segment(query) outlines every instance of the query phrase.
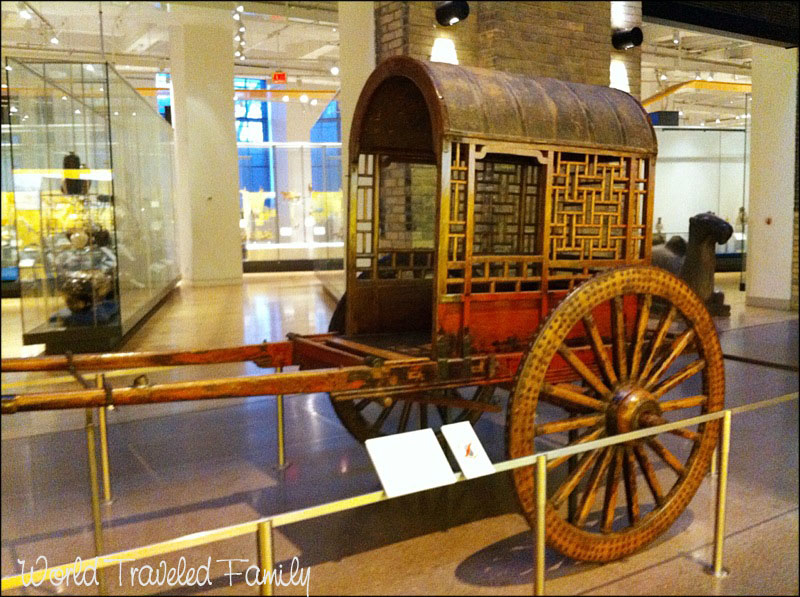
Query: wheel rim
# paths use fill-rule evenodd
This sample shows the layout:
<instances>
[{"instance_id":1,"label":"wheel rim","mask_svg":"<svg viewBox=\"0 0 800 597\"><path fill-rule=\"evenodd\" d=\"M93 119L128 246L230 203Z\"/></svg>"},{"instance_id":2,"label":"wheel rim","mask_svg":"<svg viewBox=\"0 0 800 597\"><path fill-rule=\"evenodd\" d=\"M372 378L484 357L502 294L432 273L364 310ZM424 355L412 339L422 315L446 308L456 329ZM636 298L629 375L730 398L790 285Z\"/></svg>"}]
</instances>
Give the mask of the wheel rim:
<instances>
[{"instance_id":1,"label":"wheel rim","mask_svg":"<svg viewBox=\"0 0 800 597\"><path fill-rule=\"evenodd\" d=\"M444 424L468 421L475 424L482 414L482 411L431 404L423 401L404 399L404 394L391 397L379 397L339 401L331 397L333 408L345 428L357 439L362 442L372 438L430 427L437 431ZM428 397L434 399L441 397L449 397L476 402L491 403L494 393L495 387L486 385L436 391L420 392L423 398Z\"/></svg>"},{"instance_id":2,"label":"wheel rim","mask_svg":"<svg viewBox=\"0 0 800 597\"><path fill-rule=\"evenodd\" d=\"M571 430L570 444L581 443L724 408L724 371L722 355L713 321L697 295L684 283L666 271L648 266L611 270L586 281L559 304L547 318L520 366L508 408L507 443L511 459L535 453L535 439L539 440L539 451L550 449L554 440ZM582 453L574 469L567 472L567 458L548 461L547 543L573 559L610 562L640 549L668 529L687 506L708 469L719 432L719 420L689 428ZM534 525L534 482L531 468L514 470L515 487L525 516ZM557 366L566 367L582 385L548 382ZM592 353L597 372L588 368L578 356L581 342L571 339L581 329L586 336L584 354ZM577 502L574 515L570 520L568 502L574 494ZM662 305L659 318L648 318L657 304Z\"/></svg>"}]
</instances>

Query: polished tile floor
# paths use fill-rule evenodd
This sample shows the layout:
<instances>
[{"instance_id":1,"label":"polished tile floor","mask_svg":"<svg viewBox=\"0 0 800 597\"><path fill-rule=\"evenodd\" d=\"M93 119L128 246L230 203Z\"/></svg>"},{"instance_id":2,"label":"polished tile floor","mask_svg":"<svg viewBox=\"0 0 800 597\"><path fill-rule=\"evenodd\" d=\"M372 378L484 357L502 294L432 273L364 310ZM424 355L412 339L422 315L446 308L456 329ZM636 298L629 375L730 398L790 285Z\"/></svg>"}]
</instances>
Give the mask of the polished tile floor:
<instances>
[{"instance_id":1,"label":"polished tile floor","mask_svg":"<svg viewBox=\"0 0 800 597\"><path fill-rule=\"evenodd\" d=\"M114 503L103 507L105 552L111 552L372 491L381 488L364 448L343 429L324 394L286 397L287 458L292 465L283 473L276 471L275 402L267 397L214 402L201 411L165 404L110 412L109 440ZM311 569L310 594L368 593L531 594L533 561L530 529L518 510L510 476L501 474L275 529L276 560L287 570L294 556ZM730 576L718 580L703 572L711 557L715 478L708 477L678 521L648 549L617 562L601 565L578 563L547 549L547 593L556 594L798 594L798 406L794 401L736 416L733 421L725 560ZM47 421L40 413L2 417L2 535L0 561L3 576L19 572L41 554L52 564L94 555L81 413L61 413ZM248 275L244 285L214 288L180 288L126 344L125 351L221 346L282 339L288 331L304 333L325 330L333 304L313 274ZM791 365L797 362L797 314L745 307L732 275L719 279L733 308L730 320L717 322L724 351L735 356ZM255 538L250 535L140 562L157 567L161 559L173 567L183 555L191 567L211 561L211 586L195 588L142 587L113 568L107 575L112 594L258 594L239 576L226 576L229 558L249 561L231 563L235 573L256 562ZM726 359L726 405L737 406L798 391L797 371ZM150 372L151 381L259 373L255 365L221 365L210 369L192 368ZM482 417L475 427L493 462L504 460L504 413ZM18 306L3 300L3 356L21 353L5 322ZM51 594L58 591L46 584L8 594ZM33 425L65 429L56 433L30 435ZM8 376L3 384L28 383L37 376ZM277 594L304 594L303 586L278 587ZM64 389L75 387L53 375L48 385ZM93 591L71 585L61 591L89 595ZM130 375L112 379L115 386L130 383Z\"/></svg>"}]
</instances>

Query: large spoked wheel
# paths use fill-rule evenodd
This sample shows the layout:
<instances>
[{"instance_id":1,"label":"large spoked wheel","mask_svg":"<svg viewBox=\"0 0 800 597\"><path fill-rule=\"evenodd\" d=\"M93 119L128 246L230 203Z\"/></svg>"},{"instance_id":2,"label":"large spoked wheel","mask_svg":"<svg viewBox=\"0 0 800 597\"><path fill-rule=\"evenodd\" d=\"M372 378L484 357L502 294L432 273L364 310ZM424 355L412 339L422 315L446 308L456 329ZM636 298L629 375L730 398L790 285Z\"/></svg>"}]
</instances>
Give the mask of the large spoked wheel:
<instances>
[{"instance_id":1,"label":"large spoked wheel","mask_svg":"<svg viewBox=\"0 0 800 597\"><path fill-rule=\"evenodd\" d=\"M416 395L404 394L339 401L332 396L331 401L337 416L348 431L359 441L363 442L371 438L430 427L436 431L444 424L468 421L474 425L480 417L483 411L445 405L448 399L488 404L492 402L495 386L488 385L454 389L420 392Z\"/></svg>"},{"instance_id":2,"label":"large spoked wheel","mask_svg":"<svg viewBox=\"0 0 800 597\"><path fill-rule=\"evenodd\" d=\"M680 279L655 267L628 267L604 272L581 285L563 300L547 318L521 364L509 404L506 432L509 457L516 458L567 444L575 444L719 410L724 407L724 377L723 358L713 321L698 296ZM576 463L562 457L548 462L548 499L546 509L547 544L573 559L602 562L618 559L642 548L668 529L688 505L709 467L719 431L719 420L580 454ZM516 489L525 516L534 525L534 481L532 467L513 471ZM558 383L566 369L578 383ZM656 304L658 316L651 319Z\"/></svg>"}]
</instances>

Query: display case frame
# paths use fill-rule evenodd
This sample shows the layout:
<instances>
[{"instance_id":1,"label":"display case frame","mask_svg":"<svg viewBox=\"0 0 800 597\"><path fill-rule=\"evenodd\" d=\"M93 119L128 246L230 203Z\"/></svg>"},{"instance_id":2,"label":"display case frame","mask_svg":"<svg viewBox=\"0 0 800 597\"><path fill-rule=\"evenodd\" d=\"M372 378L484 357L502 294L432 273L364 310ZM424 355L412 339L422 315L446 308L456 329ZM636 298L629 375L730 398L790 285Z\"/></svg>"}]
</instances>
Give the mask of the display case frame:
<instances>
[{"instance_id":1,"label":"display case frame","mask_svg":"<svg viewBox=\"0 0 800 597\"><path fill-rule=\"evenodd\" d=\"M7 58L5 70L9 110L7 124L18 247L23 344L45 344L46 353L111 350L163 300L179 280L175 241L172 128L144 98L108 64L59 61L28 62Z\"/></svg>"}]
</instances>

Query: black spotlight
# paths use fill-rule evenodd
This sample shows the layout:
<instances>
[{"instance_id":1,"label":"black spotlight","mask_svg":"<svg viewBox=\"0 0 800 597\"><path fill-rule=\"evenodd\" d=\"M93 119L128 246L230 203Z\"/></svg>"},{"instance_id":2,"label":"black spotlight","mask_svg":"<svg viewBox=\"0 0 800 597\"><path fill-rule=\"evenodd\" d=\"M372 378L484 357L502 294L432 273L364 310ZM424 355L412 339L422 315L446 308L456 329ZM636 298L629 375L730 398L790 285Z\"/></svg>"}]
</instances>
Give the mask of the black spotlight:
<instances>
[{"instance_id":1,"label":"black spotlight","mask_svg":"<svg viewBox=\"0 0 800 597\"><path fill-rule=\"evenodd\" d=\"M642 44L643 38L642 30L638 27L634 27L630 29L617 30L612 33L612 44L615 49L620 50L627 50Z\"/></svg>"},{"instance_id":2,"label":"black spotlight","mask_svg":"<svg viewBox=\"0 0 800 597\"><path fill-rule=\"evenodd\" d=\"M444 2L439 2L436 8L435 13L437 22L443 26L450 26L467 18L469 14L469 6L467 1L446 1Z\"/></svg>"}]
</instances>

